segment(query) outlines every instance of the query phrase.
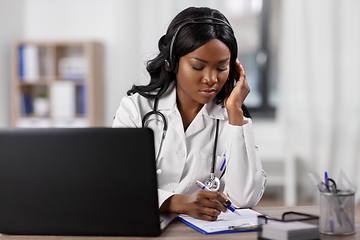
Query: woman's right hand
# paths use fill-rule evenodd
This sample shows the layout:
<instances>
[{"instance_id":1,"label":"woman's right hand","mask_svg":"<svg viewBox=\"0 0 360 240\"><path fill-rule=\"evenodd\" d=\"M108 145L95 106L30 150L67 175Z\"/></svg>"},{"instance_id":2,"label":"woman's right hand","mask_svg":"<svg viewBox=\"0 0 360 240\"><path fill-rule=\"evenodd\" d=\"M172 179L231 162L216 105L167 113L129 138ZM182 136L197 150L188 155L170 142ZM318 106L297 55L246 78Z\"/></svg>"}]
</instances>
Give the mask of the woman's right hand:
<instances>
[{"instance_id":1,"label":"woman's right hand","mask_svg":"<svg viewBox=\"0 0 360 240\"><path fill-rule=\"evenodd\" d=\"M176 194L171 197L164 202L161 207L159 211L166 212L174 212L188 215L195 218L205 220L211 221L215 221L220 213L225 211L228 209L223 205L228 205L229 201L225 196L225 195L216 191L200 190L190 195L186 195Z\"/></svg>"},{"instance_id":2,"label":"woman's right hand","mask_svg":"<svg viewBox=\"0 0 360 240\"><path fill-rule=\"evenodd\" d=\"M229 123L232 125L237 125L242 126L244 123L242 107L244 101L248 95L250 91L250 88L247 81L244 68L243 67L237 59L236 61L234 70L235 78L238 79L235 86L230 95L224 100L224 104L228 114Z\"/></svg>"}]
</instances>

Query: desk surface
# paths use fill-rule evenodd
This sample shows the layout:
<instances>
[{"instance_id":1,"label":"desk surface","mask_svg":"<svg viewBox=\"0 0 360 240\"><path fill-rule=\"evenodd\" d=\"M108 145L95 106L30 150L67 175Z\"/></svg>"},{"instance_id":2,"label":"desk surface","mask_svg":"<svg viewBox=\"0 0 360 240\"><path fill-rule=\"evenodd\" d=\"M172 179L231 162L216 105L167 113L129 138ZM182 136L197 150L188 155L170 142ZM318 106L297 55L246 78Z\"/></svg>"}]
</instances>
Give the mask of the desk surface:
<instances>
[{"instance_id":1,"label":"desk surface","mask_svg":"<svg viewBox=\"0 0 360 240\"><path fill-rule=\"evenodd\" d=\"M220 238L225 240L230 239L257 239L257 232L245 232L237 233L221 234L205 235L191 228L177 220L170 224L166 230L158 237L151 238L129 237L77 237L71 236L67 237L61 236L28 236L6 235L0 235L0 240L32 240L36 239L43 240L47 239L62 240L114 240L129 239L133 240L140 239L187 239L185 240L219 239ZM271 217L277 218L281 218L282 214L287 211L296 211L309 214L318 215L318 206L297 206L295 207L258 207L252 208L256 211ZM356 234L348 236L331 236L320 234L320 239L344 239L349 240L356 239L360 239L360 219L355 219Z\"/></svg>"}]
</instances>

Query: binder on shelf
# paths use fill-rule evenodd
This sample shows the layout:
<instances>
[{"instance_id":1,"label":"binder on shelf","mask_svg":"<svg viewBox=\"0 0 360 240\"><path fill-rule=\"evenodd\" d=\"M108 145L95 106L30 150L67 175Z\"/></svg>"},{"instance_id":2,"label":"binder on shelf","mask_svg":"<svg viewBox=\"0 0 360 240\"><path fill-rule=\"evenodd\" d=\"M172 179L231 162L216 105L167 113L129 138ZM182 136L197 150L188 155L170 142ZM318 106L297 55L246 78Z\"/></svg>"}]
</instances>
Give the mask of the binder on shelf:
<instances>
[{"instance_id":1,"label":"binder on shelf","mask_svg":"<svg viewBox=\"0 0 360 240\"><path fill-rule=\"evenodd\" d=\"M67 81L56 81L51 84L50 90L51 102L51 116L55 118L71 118L75 117L76 111L76 87L75 83Z\"/></svg>"},{"instance_id":2,"label":"binder on shelf","mask_svg":"<svg viewBox=\"0 0 360 240\"><path fill-rule=\"evenodd\" d=\"M18 73L20 81L23 81L24 79L24 46L22 45L20 45L18 49L18 68L19 72Z\"/></svg>"},{"instance_id":3,"label":"binder on shelf","mask_svg":"<svg viewBox=\"0 0 360 240\"><path fill-rule=\"evenodd\" d=\"M265 239L288 240L286 239L296 240L319 239L319 235L318 222L319 217L318 216L295 212L285 212L281 219L270 218L264 215L258 215L258 224L259 228L258 235L258 239Z\"/></svg>"},{"instance_id":4,"label":"binder on shelf","mask_svg":"<svg viewBox=\"0 0 360 240\"><path fill-rule=\"evenodd\" d=\"M21 93L20 97L21 103L21 114L24 115L30 115L32 112L32 100L30 95L26 93Z\"/></svg>"},{"instance_id":5,"label":"binder on shelf","mask_svg":"<svg viewBox=\"0 0 360 240\"><path fill-rule=\"evenodd\" d=\"M77 113L83 116L86 114L86 87L84 85L80 85L79 87L78 85L77 91L76 98L77 96L76 107L77 108L76 111Z\"/></svg>"},{"instance_id":6,"label":"binder on shelf","mask_svg":"<svg viewBox=\"0 0 360 240\"><path fill-rule=\"evenodd\" d=\"M36 82L39 78L39 50L37 46L33 45L23 45L19 47L18 55L19 53L19 63L18 61L19 67L19 75L20 81L25 82L30 82L28 83Z\"/></svg>"}]
</instances>

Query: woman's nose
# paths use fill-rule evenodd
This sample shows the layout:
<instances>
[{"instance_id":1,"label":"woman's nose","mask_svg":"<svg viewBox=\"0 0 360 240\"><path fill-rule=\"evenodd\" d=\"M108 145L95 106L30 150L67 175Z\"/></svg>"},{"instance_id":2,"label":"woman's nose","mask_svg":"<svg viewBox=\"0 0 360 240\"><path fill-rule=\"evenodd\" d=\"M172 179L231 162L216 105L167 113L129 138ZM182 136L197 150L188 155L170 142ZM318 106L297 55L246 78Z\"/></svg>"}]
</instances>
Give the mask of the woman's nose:
<instances>
[{"instance_id":1,"label":"woman's nose","mask_svg":"<svg viewBox=\"0 0 360 240\"><path fill-rule=\"evenodd\" d=\"M210 86L212 86L216 83L218 82L217 77L216 71L210 70L208 71L207 71L205 75L203 77L202 82Z\"/></svg>"}]
</instances>

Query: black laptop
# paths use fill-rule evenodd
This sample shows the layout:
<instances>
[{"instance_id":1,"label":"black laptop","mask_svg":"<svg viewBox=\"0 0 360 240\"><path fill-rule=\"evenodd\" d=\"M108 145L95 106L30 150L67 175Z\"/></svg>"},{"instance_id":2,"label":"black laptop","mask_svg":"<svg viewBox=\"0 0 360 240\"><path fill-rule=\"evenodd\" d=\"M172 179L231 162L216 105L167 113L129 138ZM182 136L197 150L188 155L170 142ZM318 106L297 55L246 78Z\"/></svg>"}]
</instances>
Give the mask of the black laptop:
<instances>
[{"instance_id":1,"label":"black laptop","mask_svg":"<svg viewBox=\"0 0 360 240\"><path fill-rule=\"evenodd\" d=\"M154 147L153 133L150 129L138 128L84 128L80 129L0 129L0 233L10 234L41 235L80 235L125 236L159 236L169 219L160 221L158 207L157 182Z\"/></svg>"}]
</instances>

